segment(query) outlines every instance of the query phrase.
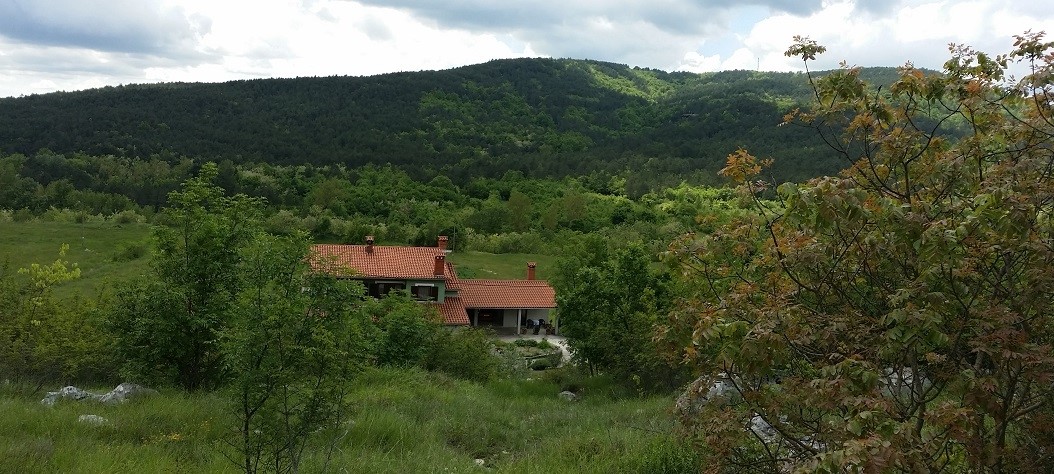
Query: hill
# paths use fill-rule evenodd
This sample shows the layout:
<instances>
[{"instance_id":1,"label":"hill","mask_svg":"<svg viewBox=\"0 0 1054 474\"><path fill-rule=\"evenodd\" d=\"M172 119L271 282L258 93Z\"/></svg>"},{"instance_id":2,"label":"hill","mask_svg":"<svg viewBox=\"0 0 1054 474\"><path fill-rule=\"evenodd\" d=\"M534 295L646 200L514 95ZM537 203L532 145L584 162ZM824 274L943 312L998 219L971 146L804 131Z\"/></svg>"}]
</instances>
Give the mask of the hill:
<instances>
[{"instance_id":1,"label":"hill","mask_svg":"<svg viewBox=\"0 0 1054 474\"><path fill-rule=\"evenodd\" d=\"M707 182L735 148L746 147L758 156L780 156L772 171L780 180L796 180L833 172L842 167L809 129L777 126L789 109L806 100L810 90L803 74L736 71L703 74L673 73L586 60L510 59L440 71L386 74L377 76L247 80L215 84L182 83L124 86L0 99L0 152L30 154L46 148L54 152L143 158L157 156L173 163L180 157L276 164L342 164L348 167L390 163L422 179L442 173L459 183L470 176L499 176L512 169L533 176L585 175L594 172L639 174L652 185L676 183L684 179ZM878 69L868 73L889 76L892 69Z\"/></svg>"}]
</instances>

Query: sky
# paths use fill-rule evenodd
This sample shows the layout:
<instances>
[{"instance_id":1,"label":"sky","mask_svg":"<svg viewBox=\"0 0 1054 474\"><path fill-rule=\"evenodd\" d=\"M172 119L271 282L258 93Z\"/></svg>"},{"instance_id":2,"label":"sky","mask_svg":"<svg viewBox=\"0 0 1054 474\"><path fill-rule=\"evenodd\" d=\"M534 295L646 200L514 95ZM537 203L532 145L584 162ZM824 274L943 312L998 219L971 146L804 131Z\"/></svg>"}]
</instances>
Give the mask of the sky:
<instances>
[{"instance_id":1,"label":"sky","mask_svg":"<svg viewBox=\"0 0 1054 474\"><path fill-rule=\"evenodd\" d=\"M392 72L445 69L503 58L536 57L591 59L669 71L703 72L736 69L802 71L802 61L782 55L795 35L808 36L828 48L810 69L831 69L843 61L853 66L898 66L907 63L939 70L948 56L948 43L965 44L992 54L1009 52L1015 36L1028 30L1051 32L1046 40L1054 40L1054 7L1040 0L465 0L0 0L0 98L137 83L180 82L220 82L239 79L316 76L366 76Z\"/></svg>"}]
</instances>

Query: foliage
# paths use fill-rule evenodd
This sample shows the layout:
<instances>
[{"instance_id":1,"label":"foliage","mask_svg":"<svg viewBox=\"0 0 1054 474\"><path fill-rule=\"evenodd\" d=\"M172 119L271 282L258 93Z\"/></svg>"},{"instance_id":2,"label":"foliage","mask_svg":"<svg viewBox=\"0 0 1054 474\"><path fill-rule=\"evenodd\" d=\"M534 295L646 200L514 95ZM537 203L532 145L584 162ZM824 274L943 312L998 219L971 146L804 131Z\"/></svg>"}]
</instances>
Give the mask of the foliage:
<instances>
[{"instance_id":1,"label":"foliage","mask_svg":"<svg viewBox=\"0 0 1054 474\"><path fill-rule=\"evenodd\" d=\"M436 333L441 330L439 315L434 308L417 303L405 292L392 292L380 300L367 302L366 310L380 332L375 336L377 363L384 365L404 367L416 366L421 367L425 364Z\"/></svg>"},{"instance_id":2,"label":"foliage","mask_svg":"<svg viewBox=\"0 0 1054 474\"><path fill-rule=\"evenodd\" d=\"M59 258L52 263L46 265L34 263L12 272L6 262L0 269L0 368L0 376L39 382L84 380L93 377L105 377L108 369L112 369L109 343L97 324L99 320L96 303L78 299L63 304L55 298L53 290L55 286L79 278L82 273L76 264L63 260L70 246L63 244L59 251Z\"/></svg>"},{"instance_id":3,"label":"foliage","mask_svg":"<svg viewBox=\"0 0 1054 474\"><path fill-rule=\"evenodd\" d=\"M313 271L307 265L308 242L301 237L259 237L242 251L239 276L244 280L232 309L231 322L222 330L220 347L233 380L230 385L237 428L237 439L232 444L237 455L230 458L245 472L298 472L308 441L317 440L316 431L337 424L347 414L345 396L353 375L366 361L365 321L361 306L363 286Z\"/></svg>"},{"instance_id":4,"label":"foliage","mask_svg":"<svg viewBox=\"0 0 1054 474\"><path fill-rule=\"evenodd\" d=\"M653 327L668 307L667 277L652 270L651 261L642 246L631 244L619 249L609 249L601 240L593 239L560 263L552 283L556 292L557 312L561 333L565 336L575 360L589 367L590 371L611 374L615 379L634 383L640 390L656 390L675 386L682 382L683 372L660 358L653 340Z\"/></svg>"},{"instance_id":5,"label":"foliage","mask_svg":"<svg viewBox=\"0 0 1054 474\"><path fill-rule=\"evenodd\" d=\"M443 328L436 333L424 367L430 370L441 372L460 379L481 382L485 382L496 377L499 371L500 359L494 355L493 334L487 331L475 328L455 329Z\"/></svg>"},{"instance_id":6,"label":"foliage","mask_svg":"<svg viewBox=\"0 0 1054 474\"><path fill-rule=\"evenodd\" d=\"M1043 43L1041 34L1025 34L1009 55L990 56L962 46L953 47L943 75L928 75L908 65L887 92L868 86L856 68L846 68L815 80L816 102L811 109L787 117L815 129L853 166L838 177L820 178L803 185L784 184L777 189L782 205L755 200L755 211L707 235L688 235L675 246L686 275L698 284L698 297L688 301L673 325L688 323L693 341L680 354L704 374L698 395L706 398L712 383L729 386L733 395L697 400L683 419L717 462L712 470L785 472L790 469L879 472L1022 472L1046 470L1054 455L1049 421L1054 413L1052 338L1054 238L1052 234L1054 110L1051 106L1054 43ZM744 196L759 196L766 186L755 180L758 160L743 151L730 156L725 174L737 181ZM804 37L787 53L808 60L823 49ZM1022 64L1029 73L1014 83L1005 72L1013 64ZM960 137L955 121L968 124L969 131Z\"/></svg>"},{"instance_id":7,"label":"foliage","mask_svg":"<svg viewBox=\"0 0 1054 474\"><path fill-rule=\"evenodd\" d=\"M187 181L181 190L170 195L171 208L167 209L169 225L155 229L156 246L152 276L119 290L110 323L121 357L128 362L127 373L149 383L174 383L191 390L218 386L222 379L223 357L217 346L218 335L227 325L228 312L240 285L237 273L241 250L255 237L260 205L258 200L241 195L226 198L222 189L213 183L218 171L214 164L206 164L197 177Z\"/></svg>"},{"instance_id":8,"label":"foliage","mask_svg":"<svg viewBox=\"0 0 1054 474\"><path fill-rule=\"evenodd\" d=\"M781 180L797 180L837 171L840 164L832 153L812 145L809 132L792 127L777 127L783 114L809 97L810 90L803 74L745 71L697 74L648 70L594 61L523 58L497 61L450 70L354 77L271 79L210 84L138 85L0 99L0 154L22 154L0 167L0 208L86 207L91 213L117 213L130 203L160 208L169 192L194 173L192 161L220 161L219 185L230 194L252 192L239 184L247 169L268 165L342 165L352 167L391 164L423 182L444 174L459 186L478 176L497 178L512 169L534 177L580 176L596 171L628 178L651 189L680 182L711 183L727 149L741 145L762 154L780 151L785 158L772 171ZM347 183L328 175L325 190L312 196L313 203L337 212L342 204L365 202L347 198ZM269 202L280 203L296 183L259 181L253 187L267 192ZM120 190L131 200L117 202L104 198ZM875 74L887 74L891 68L878 68Z\"/></svg>"}]
</instances>

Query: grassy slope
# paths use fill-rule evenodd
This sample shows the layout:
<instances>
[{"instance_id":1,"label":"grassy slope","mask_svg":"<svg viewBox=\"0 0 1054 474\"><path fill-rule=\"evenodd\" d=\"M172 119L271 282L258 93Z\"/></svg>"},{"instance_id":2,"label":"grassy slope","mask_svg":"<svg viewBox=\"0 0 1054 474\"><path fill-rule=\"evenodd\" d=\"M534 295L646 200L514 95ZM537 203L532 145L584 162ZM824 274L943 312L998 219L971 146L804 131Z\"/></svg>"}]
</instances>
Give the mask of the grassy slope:
<instances>
[{"instance_id":1,"label":"grassy slope","mask_svg":"<svg viewBox=\"0 0 1054 474\"><path fill-rule=\"evenodd\" d=\"M558 257L548 255L532 254L493 254L481 252L469 251L467 252L452 252L449 258L454 264L459 278L498 279L523 279L526 275L526 263L532 261L537 263L536 275L537 279L546 279L554 270Z\"/></svg>"},{"instance_id":2,"label":"grassy slope","mask_svg":"<svg viewBox=\"0 0 1054 474\"><path fill-rule=\"evenodd\" d=\"M499 380L482 386L416 370L378 369L361 376L351 394L352 412L342 426L327 470L342 472L479 472L475 459L500 472L691 472L692 456L673 440L674 423L668 409L672 401L667 397L619 398L603 383L585 386L582 401L571 403L559 399L558 371L541 380ZM26 395L0 387L0 452L6 469L18 465L18 472L236 472L223 456L231 419L219 394L167 394L115 407L65 401L50 409L37 403L42 394ZM306 453L302 472L322 472L325 459L321 433ZM97 414L111 421L103 427L76 422L79 414Z\"/></svg>"},{"instance_id":3,"label":"grassy slope","mask_svg":"<svg viewBox=\"0 0 1054 474\"><path fill-rule=\"evenodd\" d=\"M32 263L49 264L59 258L59 249L62 244L69 244L69 250L63 259L78 265L82 272L81 278L60 286L56 291L61 297L76 294L89 295L108 281L117 280L142 274L148 267L148 257L122 262L112 261L121 246L145 241L150 235L150 227L146 224L117 224L112 222L92 221L81 224L66 222L42 222L38 221L20 222L0 221L0 266L5 261L9 263L11 271Z\"/></svg>"}]
</instances>

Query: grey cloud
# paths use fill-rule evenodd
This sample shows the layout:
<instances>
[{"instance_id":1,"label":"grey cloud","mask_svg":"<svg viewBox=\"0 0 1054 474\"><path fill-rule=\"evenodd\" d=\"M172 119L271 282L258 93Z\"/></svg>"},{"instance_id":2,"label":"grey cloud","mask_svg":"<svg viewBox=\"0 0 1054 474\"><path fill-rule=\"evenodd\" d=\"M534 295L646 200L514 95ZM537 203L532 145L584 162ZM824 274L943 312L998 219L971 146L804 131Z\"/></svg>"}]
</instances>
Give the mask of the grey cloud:
<instances>
[{"instance_id":1,"label":"grey cloud","mask_svg":"<svg viewBox=\"0 0 1054 474\"><path fill-rule=\"evenodd\" d=\"M531 2L500 0L453 0L442 2L431 0L358 0L363 4L406 10L445 26L488 31L512 29L530 31L545 31L555 26L577 23L586 18L599 16L618 21L641 21L675 32L689 34L703 31L714 22L714 13L742 6L758 6L796 14L805 14L821 8L821 0L655 0L646 2L627 0L616 2L601 0L568 1L564 0L542 0Z\"/></svg>"},{"instance_id":2,"label":"grey cloud","mask_svg":"<svg viewBox=\"0 0 1054 474\"><path fill-rule=\"evenodd\" d=\"M450 0L442 2L431 0L356 0L361 4L400 9L440 27L507 35L522 43L528 43L536 53L548 56L597 59L664 69L676 67L686 51L695 50L701 37L723 33L729 26L730 12L739 7L755 6L797 14L805 14L822 8L821 0L619 0L547 0L525 1L493 0ZM610 30L598 27L599 22L611 25Z\"/></svg>"},{"instance_id":3,"label":"grey cloud","mask_svg":"<svg viewBox=\"0 0 1054 474\"><path fill-rule=\"evenodd\" d=\"M209 28L209 23L200 19L188 19L180 10L164 8L159 0L52 0L45 2L34 0L0 0L0 35L19 42L39 45L84 48L106 52L145 54L173 57L189 57L194 55L193 45L197 37Z\"/></svg>"}]
</instances>

